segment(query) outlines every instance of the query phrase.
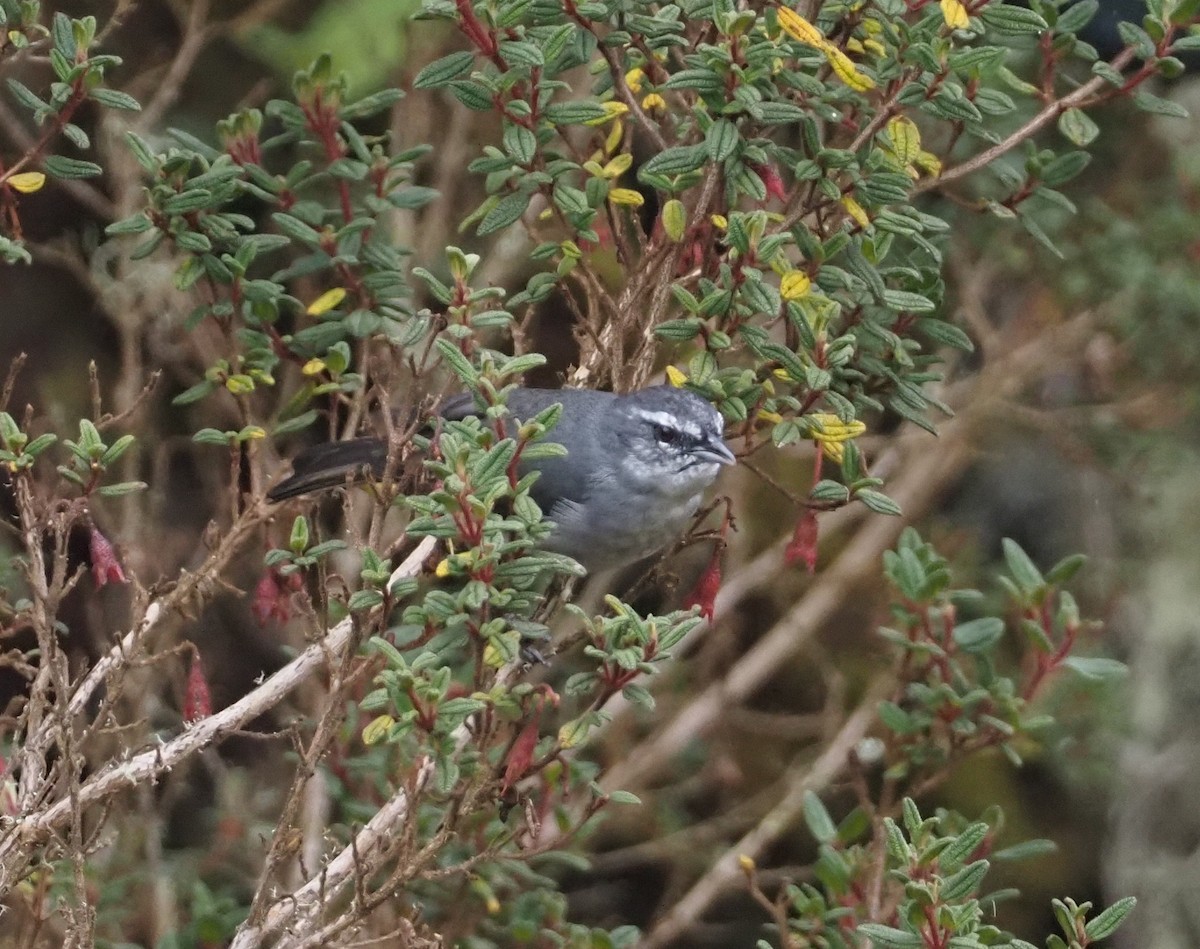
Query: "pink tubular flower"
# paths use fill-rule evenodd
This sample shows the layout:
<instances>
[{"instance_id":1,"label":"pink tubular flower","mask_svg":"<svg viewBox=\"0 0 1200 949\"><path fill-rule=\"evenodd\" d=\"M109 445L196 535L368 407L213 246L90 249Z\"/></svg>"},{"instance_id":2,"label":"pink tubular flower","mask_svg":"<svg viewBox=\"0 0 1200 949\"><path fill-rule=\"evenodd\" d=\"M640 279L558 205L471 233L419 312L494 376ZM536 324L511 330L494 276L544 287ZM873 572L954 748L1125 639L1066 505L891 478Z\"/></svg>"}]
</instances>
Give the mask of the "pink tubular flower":
<instances>
[{"instance_id":1,"label":"pink tubular flower","mask_svg":"<svg viewBox=\"0 0 1200 949\"><path fill-rule=\"evenodd\" d=\"M127 582L116 553L110 541L94 526L90 528L89 545L89 554L93 579L96 586L101 588L109 582L118 583Z\"/></svg>"},{"instance_id":2,"label":"pink tubular flower","mask_svg":"<svg viewBox=\"0 0 1200 949\"><path fill-rule=\"evenodd\" d=\"M192 722L209 717L212 713L212 706L210 690L204 672L200 656L198 651L193 658L188 674L185 692L183 715L185 722Z\"/></svg>"},{"instance_id":3,"label":"pink tubular flower","mask_svg":"<svg viewBox=\"0 0 1200 949\"><path fill-rule=\"evenodd\" d=\"M815 510L806 510L797 523L792 538L785 551L785 563L792 565L796 563L803 563L810 574L814 573L818 554L819 527Z\"/></svg>"},{"instance_id":4,"label":"pink tubular flower","mask_svg":"<svg viewBox=\"0 0 1200 949\"><path fill-rule=\"evenodd\" d=\"M290 592L279 582L279 578L274 570L268 569L262 576L255 587L252 603L252 610L261 627L265 626L269 620L273 619L281 623L287 622L291 615L290 602Z\"/></svg>"},{"instance_id":5,"label":"pink tubular flower","mask_svg":"<svg viewBox=\"0 0 1200 949\"><path fill-rule=\"evenodd\" d=\"M683 604L684 610L699 606L701 615L709 621L713 620L715 608L715 600L719 592L722 581L720 550L719 545L713 552L712 556L707 566Z\"/></svg>"}]
</instances>

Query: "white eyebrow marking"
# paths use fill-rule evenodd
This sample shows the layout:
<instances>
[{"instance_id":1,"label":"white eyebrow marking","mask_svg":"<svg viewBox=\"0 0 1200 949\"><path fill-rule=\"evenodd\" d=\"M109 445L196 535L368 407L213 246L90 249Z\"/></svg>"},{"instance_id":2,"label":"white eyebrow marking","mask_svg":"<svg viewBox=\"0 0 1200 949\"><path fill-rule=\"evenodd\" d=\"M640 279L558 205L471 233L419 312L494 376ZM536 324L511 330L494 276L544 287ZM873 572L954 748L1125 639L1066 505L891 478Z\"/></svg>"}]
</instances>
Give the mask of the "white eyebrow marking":
<instances>
[{"instance_id":1,"label":"white eyebrow marking","mask_svg":"<svg viewBox=\"0 0 1200 949\"><path fill-rule=\"evenodd\" d=\"M652 424L675 430L682 430L693 438L700 439L703 435L702 431L689 419L682 419L670 413L658 411L635 408L634 413L639 417Z\"/></svg>"}]
</instances>

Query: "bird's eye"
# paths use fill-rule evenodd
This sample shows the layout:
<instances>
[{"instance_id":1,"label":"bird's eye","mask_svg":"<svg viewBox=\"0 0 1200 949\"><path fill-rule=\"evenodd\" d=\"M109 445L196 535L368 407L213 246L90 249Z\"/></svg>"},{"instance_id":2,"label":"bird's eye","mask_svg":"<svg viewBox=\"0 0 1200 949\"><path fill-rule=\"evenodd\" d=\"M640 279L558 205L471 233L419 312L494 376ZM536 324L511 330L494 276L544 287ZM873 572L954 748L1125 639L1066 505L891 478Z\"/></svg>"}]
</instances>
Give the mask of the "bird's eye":
<instances>
[{"instance_id":1,"label":"bird's eye","mask_svg":"<svg viewBox=\"0 0 1200 949\"><path fill-rule=\"evenodd\" d=\"M678 430L662 425L654 425L653 429L656 440L661 443L669 445L676 444L680 441L681 434Z\"/></svg>"}]
</instances>

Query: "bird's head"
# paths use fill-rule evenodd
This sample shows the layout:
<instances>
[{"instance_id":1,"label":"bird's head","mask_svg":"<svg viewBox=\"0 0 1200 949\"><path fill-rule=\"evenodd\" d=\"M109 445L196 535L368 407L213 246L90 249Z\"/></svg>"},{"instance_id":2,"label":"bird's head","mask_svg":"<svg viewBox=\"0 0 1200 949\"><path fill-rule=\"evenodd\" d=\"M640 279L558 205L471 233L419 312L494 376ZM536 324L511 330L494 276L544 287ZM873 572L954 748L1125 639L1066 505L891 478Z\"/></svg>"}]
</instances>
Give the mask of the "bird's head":
<instances>
[{"instance_id":1,"label":"bird's head","mask_svg":"<svg viewBox=\"0 0 1200 949\"><path fill-rule=\"evenodd\" d=\"M660 492L669 493L701 490L714 480L721 465L734 464L736 459L724 440L722 416L711 403L693 392L667 385L662 385L637 391L617 400L612 409L616 416L617 444L612 448L621 452L623 476Z\"/></svg>"}]
</instances>

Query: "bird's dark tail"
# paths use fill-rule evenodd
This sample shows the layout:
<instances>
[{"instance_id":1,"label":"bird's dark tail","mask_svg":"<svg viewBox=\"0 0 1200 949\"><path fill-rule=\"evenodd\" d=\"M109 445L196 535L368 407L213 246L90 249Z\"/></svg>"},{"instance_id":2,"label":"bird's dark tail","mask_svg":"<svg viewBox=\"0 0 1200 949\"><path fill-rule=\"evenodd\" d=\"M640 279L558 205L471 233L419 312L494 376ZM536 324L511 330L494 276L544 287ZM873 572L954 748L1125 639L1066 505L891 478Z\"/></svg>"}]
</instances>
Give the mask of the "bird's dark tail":
<instances>
[{"instance_id":1,"label":"bird's dark tail","mask_svg":"<svg viewBox=\"0 0 1200 949\"><path fill-rule=\"evenodd\" d=\"M350 481L362 482L370 474L376 477L382 476L387 456L387 443L377 438L365 437L346 441L316 445L301 452L294 460L292 475L271 489L267 496L270 501L280 501L314 491L338 486Z\"/></svg>"}]
</instances>

